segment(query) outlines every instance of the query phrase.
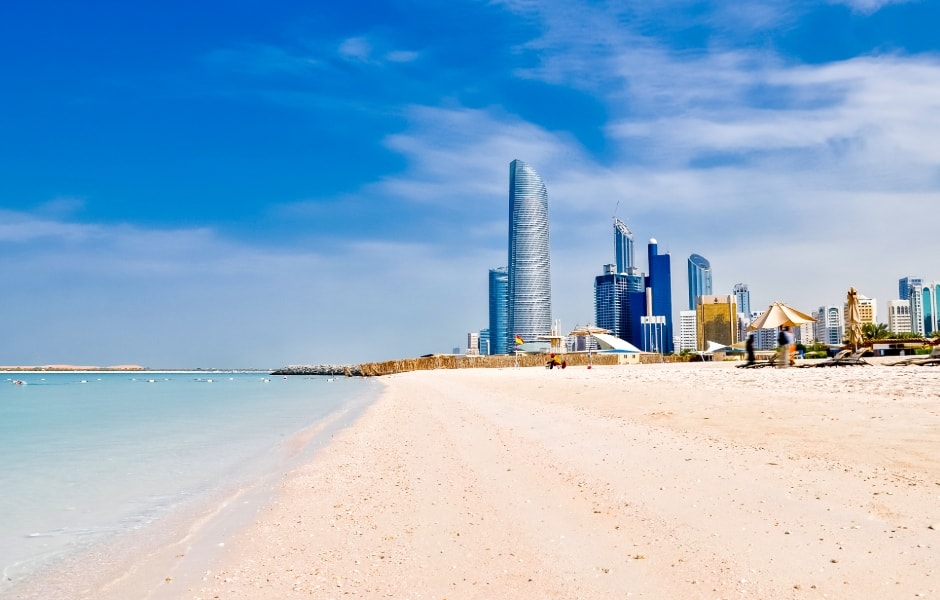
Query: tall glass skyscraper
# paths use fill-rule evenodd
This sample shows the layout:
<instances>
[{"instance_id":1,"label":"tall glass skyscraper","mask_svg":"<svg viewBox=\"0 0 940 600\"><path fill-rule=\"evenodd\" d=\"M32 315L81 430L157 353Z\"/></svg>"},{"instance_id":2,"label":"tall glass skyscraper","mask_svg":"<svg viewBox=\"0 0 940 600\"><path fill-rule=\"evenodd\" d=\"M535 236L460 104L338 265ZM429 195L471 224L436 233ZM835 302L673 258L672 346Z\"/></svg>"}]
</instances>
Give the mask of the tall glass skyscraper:
<instances>
[{"instance_id":1,"label":"tall glass skyscraper","mask_svg":"<svg viewBox=\"0 0 940 600\"><path fill-rule=\"evenodd\" d=\"M551 333L551 293L548 200L546 187L534 169L517 158L510 163L509 210L508 293L508 344L517 334L527 341Z\"/></svg>"},{"instance_id":2,"label":"tall glass skyscraper","mask_svg":"<svg viewBox=\"0 0 940 600\"><path fill-rule=\"evenodd\" d=\"M751 313L749 287L744 283L739 283L734 286L733 291L737 301L738 312L743 314L749 317Z\"/></svg>"},{"instance_id":3,"label":"tall glass skyscraper","mask_svg":"<svg viewBox=\"0 0 940 600\"><path fill-rule=\"evenodd\" d=\"M508 308L508 270L505 266L489 270L489 321L488 354L507 354L513 346L509 345Z\"/></svg>"},{"instance_id":4,"label":"tall glass skyscraper","mask_svg":"<svg viewBox=\"0 0 940 600\"><path fill-rule=\"evenodd\" d=\"M909 300L910 298L911 289L915 286L923 286L923 279L919 277L914 277L908 276L899 279L899 298L902 300Z\"/></svg>"},{"instance_id":5,"label":"tall glass skyscraper","mask_svg":"<svg viewBox=\"0 0 940 600\"><path fill-rule=\"evenodd\" d=\"M633 235L624 222L614 216L615 243L616 253L616 265L617 273L626 273L634 275L636 270L634 252L634 240Z\"/></svg>"},{"instance_id":6,"label":"tall glass skyscraper","mask_svg":"<svg viewBox=\"0 0 940 600\"><path fill-rule=\"evenodd\" d=\"M650 239L648 249L649 274L647 278L647 286L652 292L652 313L646 316L651 317L660 317L664 319L664 326L662 334L663 341L660 351L664 354L673 353L673 338L672 333L673 329L671 277L670 254L658 254L658 245L656 239Z\"/></svg>"},{"instance_id":7,"label":"tall glass skyscraper","mask_svg":"<svg viewBox=\"0 0 940 600\"><path fill-rule=\"evenodd\" d=\"M700 255L696 254L691 254L688 260L688 278L689 310L696 310L696 299L700 296L709 295L713 295L712 277L712 273L709 261Z\"/></svg>"}]
</instances>

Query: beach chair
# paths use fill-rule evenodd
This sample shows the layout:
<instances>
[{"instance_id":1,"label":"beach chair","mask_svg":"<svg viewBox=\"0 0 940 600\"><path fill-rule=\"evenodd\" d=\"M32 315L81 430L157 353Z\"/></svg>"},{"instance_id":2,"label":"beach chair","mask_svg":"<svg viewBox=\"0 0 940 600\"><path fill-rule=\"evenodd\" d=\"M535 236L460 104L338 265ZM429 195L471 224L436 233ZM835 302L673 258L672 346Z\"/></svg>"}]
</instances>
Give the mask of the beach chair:
<instances>
[{"instance_id":1,"label":"beach chair","mask_svg":"<svg viewBox=\"0 0 940 600\"><path fill-rule=\"evenodd\" d=\"M776 354L768 360L758 361L753 362L755 363L747 364L748 363L736 365L737 368L761 368L770 366L771 367L775 365L777 360L778 355Z\"/></svg>"},{"instance_id":2,"label":"beach chair","mask_svg":"<svg viewBox=\"0 0 940 600\"><path fill-rule=\"evenodd\" d=\"M870 364L861 357L871 350L866 347L859 349L853 353L851 350L842 350L831 358L814 365L816 367L847 366L870 366Z\"/></svg>"},{"instance_id":3,"label":"beach chair","mask_svg":"<svg viewBox=\"0 0 940 600\"><path fill-rule=\"evenodd\" d=\"M889 366L904 366L908 365L925 366L940 366L940 345L934 347L929 355L913 356L886 364Z\"/></svg>"}]
</instances>

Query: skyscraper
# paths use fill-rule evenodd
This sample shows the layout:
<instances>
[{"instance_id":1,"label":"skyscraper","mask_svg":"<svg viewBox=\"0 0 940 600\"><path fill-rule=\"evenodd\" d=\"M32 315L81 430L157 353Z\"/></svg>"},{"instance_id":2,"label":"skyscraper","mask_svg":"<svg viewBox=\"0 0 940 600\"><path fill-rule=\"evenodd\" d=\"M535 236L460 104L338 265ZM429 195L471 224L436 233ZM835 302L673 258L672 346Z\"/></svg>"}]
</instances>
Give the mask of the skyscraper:
<instances>
[{"instance_id":1,"label":"skyscraper","mask_svg":"<svg viewBox=\"0 0 940 600\"><path fill-rule=\"evenodd\" d=\"M696 299L700 296L713 294L712 285L712 273L709 261L700 255L696 254L691 254L688 260L688 276L689 310L696 310L697 306Z\"/></svg>"},{"instance_id":2,"label":"skyscraper","mask_svg":"<svg viewBox=\"0 0 940 600\"><path fill-rule=\"evenodd\" d=\"M923 278L908 276L899 279L899 298L902 300L909 300L911 289L916 285L923 286Z\"/></svg>"},{"instance_id":3,"label":"skyscraper","mask_svg":"<svg viewBox=\"0 0 940 600\"><path fill-rule=\"evenodd\" d=\"M510 342L508 314L508 270L505 266L504 267L489 270L489 344L488 354L507 354L510 348L514 347Z\"/></svg>"},{"instance_id":4,"label":"skyscraper","mask_svg":"<svg viewBox=\"0 0 940 600\"><path fill-rule=\"evenodd\" d=\"M551 318L551 294L549 228L547 189L534 169L517 158L510 163L509 212L508 313L507 347L512 347L512 339L517 335L527 340L550 334L552 325Z\"/></svg>"},{"instance_id":5,"label":"skyscraper","mask_svg":"<svg viewBox=\"0 0 940 600\"><path fill-rule=\"evenodd\" d=\"M733 292L736 298L738 312L749 316L751 311L750 304L750 296L747 284L743 283L737 283L734 287Z\"/></svg>"},{"instance_id":6,"label":"skyscraper","mask_svg":"<svg viewBox=\"0 0 940 600\"><path fill-rule=\"evenodd\" d=\"M697 332L697 342L700 349L706 349L710 341L730 346L738 340L737 323L737 307L734 295L715 296L711 295L704 295L697 298L696 316Z\"/></svg>"},{"instance_id":7,"label":"skyscraper","mask_svg":"<svg viewBox=\"0 0 940 600\"><path fill-rule=\"evenodd\" d=\"M658 254L658 244L656 239L650 239L648 247L648 253L649 273L647 277L647 290L651 292L652 298L646 316L648 318L659 317L663 319L662 336L662 343L658 351L664 354L673 353L672 303L670 254Z\"/></svg>"},{"instance_id":8,"label":"skyscraper","mask_svg":"<svg viewBox=\"0 0 940 600\"><path fill-rule=\"evenodd\" d=\"M609 330L614 335L626 341L628 334L628 328L626 324L626 304L629 300L627 294L630 290L631 278L627 274L617 272L617 266L613 264L604 266L604 274L595 277L594 291L595 311L595 323L598 327ZM638 279L642 282L641 277L635 275L634 279Z\"/></svg>"},{"instance_id":9,"label":"skyscraper","mask_svg":"<svg viewBox=\"0 0 940 600\"><path fill-rule=\"evenodd\" d=\"M616 253L616 272L621 273L636 274L634 250L634 240L633 235L624 222L614 216L615 243Z\"/></svg>"}]
</instances>

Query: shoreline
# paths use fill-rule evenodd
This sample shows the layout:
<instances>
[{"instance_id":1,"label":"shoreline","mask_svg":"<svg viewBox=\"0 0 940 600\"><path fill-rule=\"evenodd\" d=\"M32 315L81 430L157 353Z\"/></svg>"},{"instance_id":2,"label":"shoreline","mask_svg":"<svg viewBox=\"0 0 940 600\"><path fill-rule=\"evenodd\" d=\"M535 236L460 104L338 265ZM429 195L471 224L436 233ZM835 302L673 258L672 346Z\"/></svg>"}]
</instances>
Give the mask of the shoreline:
<instances>
[{"instance_id":1,"label":"shoreline","mask_svg":"<svg viewBox=\"0 0 940 600\"><path fill-rule=\"evenodd\" d=\"M149 599L333 597L462 598L520 597L785 598L931 597L940 591L940 455L939 370L916 367L857 367L814 369L735 369L733 362L567 368L524 368L421 371L383 377L381 395L303 464L281 476L277 491L241 528L214 536L215 556L185 546L166 563L132 563L130 574L110 588L79 597Z\"/></svg>"},{"instance_id":2,"label":"shoreline","mask_svg":"<svg viewBox=\"0 0 940 600\"><path fill-rule=\"evenodd\" d=\"M729 365L703 363L564 370L522 369L415 372L387 377L385 392L352 427L342 431L311 462L288 475L275 502L261 512L256 523L233 538L221 558L196 588L165 590L167 598L280 598L298 595L326 598L347 594L409 598L576 597L722 598L726 597L803 598L914 597L939 591L940 481L940 414L935 409L940 370L871 368L763 370L749 373Z\"/></svg>"}]
</instances>

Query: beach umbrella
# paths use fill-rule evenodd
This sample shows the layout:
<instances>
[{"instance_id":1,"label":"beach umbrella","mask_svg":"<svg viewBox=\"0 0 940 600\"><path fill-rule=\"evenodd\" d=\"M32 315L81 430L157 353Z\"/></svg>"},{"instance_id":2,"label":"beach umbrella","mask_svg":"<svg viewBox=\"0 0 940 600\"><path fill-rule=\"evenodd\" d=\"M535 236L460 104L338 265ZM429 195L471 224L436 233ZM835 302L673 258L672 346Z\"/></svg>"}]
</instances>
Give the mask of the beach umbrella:
<instances>
[{"instance_id":1,"label":"beach umbrella","mask_svg":"<svg viewBox=\"0 0 940 600\"><path fill-rule=\"evenodd\" d=\"M569 333L569 336L588 336L593 335L598 333L603 334L610 333L610 330L590 325L581 327L577 327Z\"/></svg>"},{"instance_id":2,"label":"beach umbrella","mask_svg":"<svg viewBox=\"0 0 940 600\"><path fill-rule=\"evenodd\" d=\"M812 322L816 322L814 318L791 307L781 302L775 302L752 323L748 326L748 330L755 330L767 328L775 328L783 326L798 326Z\"/></svg>"},{"instance_id":3,"label":"beach umbrella","mask_svg":"<svg viewBox=\"0 0 940 600\"><path fill-rule=\"evenodd\" d=\"M582 327L577 327L569 333L569 336L591 336L595 334L606 334L610 333L610 330L590 325ZM588 354L589 362L588 368L591 368L592 364L593 364L591 351L589 346Z\"/></svg>"},{"instance_id":4,"label":"beach umbrella","mask_svg":"<svg viewBox=\"0 0 940 600\"><path fill-rule=\"evenodd\" d=\"M847 294L846 309L847 340L849 345L852 345L854 350L857 351L859 345L863 344L863 338L861 317L859 305L858 292L854 287L850 287Z\"/></svg>"}]
</instances>

